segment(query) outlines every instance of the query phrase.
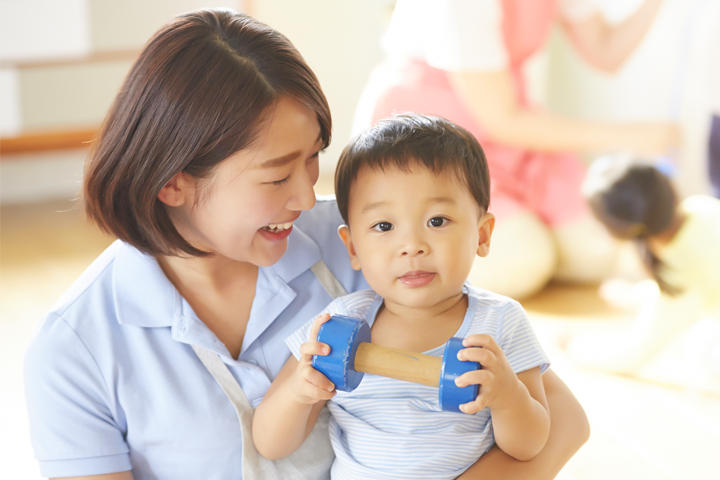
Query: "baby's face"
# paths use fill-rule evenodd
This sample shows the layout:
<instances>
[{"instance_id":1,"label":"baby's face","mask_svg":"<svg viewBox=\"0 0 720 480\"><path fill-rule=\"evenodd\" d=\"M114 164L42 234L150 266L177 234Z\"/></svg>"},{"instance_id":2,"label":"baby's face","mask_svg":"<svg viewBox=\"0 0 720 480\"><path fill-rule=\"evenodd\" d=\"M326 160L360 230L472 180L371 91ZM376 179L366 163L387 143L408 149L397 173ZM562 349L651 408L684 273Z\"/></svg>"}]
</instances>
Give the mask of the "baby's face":
<instances>
[{"instance_id":1,"label":"baby's face","mask_svg":"<svg viewBox=\"0 0 720 480\"><path fill-rule=\"evenodd\" d=\"M365 168L360 171L350 193L348 215L349 229L342 227L340 233L348 248L353 268L362 270L366 279L372 288L389 302L413 308L427 308L460 293L472 266L476 255L487 256L495 216L483 213L465 186L461 185L451 172L437 175L422 166L414 166L411 174L392 168L382 171Z\"/></svg>"}]
</instances>

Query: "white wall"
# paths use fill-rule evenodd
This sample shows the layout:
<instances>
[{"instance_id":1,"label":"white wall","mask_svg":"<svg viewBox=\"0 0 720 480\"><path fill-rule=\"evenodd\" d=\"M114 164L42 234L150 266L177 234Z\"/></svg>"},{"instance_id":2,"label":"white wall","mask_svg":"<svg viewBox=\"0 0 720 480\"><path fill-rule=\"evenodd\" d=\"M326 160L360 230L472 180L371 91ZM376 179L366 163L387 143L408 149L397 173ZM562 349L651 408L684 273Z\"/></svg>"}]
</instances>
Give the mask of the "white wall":
<instances>
[{"instance_id":1,"label":"white wall","mask_svg":"<svg viewBox=\"0 0 720 480\"><path fill-rule=\"evenodd\" d=\"M625 121L660 120L678 121L683 129L684 147L677 157L680 167L677 180L683 194L709 192L705 161L708 124L711 106L706 78L709 62L720 62L720 51L709 52L709 35L720 28L720 0L666 0L655 22L639 47L619 71L611 75L597 71L582 61L559 32L555 32L550 45L550 60L546 100L550 107L558 112L583 118Z\"/></svg>"},{"instance_id":2,"label":"white wall","mask_svg":"<svg viewBox=\"0 0 720 480\"><path fill-rule=\"evenodd\" d=\"M703 82L704 68L711 57L704 46L709 31L720 29L720 0L666 0L655 25L628 63L615 75L601 74L582 62L556 31L543 62L537 62L536 73L547 76L546 81L533 81L534 91L554 110L579 117L615 120L665 119L671 118L671 98L678 98L681 106L679 118L685 129L686 147L681 154L682 173L679 179L684 193L707 192L704 154L708 107ZM370 70L383 57L378 44L392 8L393 0L252 0L256 16L285 34L299 49L318 76L330 103L334 123L333 142L321 159L323 173L331 173L340 151L349 137L355 107ZM19 86L16 128L51 128L100 122L130 64L116 63L71 69L22 71L16 78ZM87 0L92 50L140 48L156 29L175 14L202 6L221 5L238 7L242 2L187 0L128 0L121 2L110 0ZM25 157L22 161L29 166L10 165L11 159L2 162L2 185L22 185L12 189L0 188L0 202L32 201L60 196L70 198L75 194L66 183L64 193L44 187L45 181L37 181L37 171L46 172L46 180L55 176L44 155L36 159ZM639 0L609 0L607 12L616 21L629 13ZM65 155L65 165L76 165L68 178L74 178L82 169L82 155L77 153L74 164ZM690 16L699 4L706 4L706 10L691 21ZM0 7L7 3L46 0L0 0ZM675 93L673 85L682 84L682 94ZM2 72L2 83L13 76ZM47 167L30 166L33 160ZM690 24L689 36L683 33ZM87 101L77 102L80 95Z\"/></svg>"}]
</instances>

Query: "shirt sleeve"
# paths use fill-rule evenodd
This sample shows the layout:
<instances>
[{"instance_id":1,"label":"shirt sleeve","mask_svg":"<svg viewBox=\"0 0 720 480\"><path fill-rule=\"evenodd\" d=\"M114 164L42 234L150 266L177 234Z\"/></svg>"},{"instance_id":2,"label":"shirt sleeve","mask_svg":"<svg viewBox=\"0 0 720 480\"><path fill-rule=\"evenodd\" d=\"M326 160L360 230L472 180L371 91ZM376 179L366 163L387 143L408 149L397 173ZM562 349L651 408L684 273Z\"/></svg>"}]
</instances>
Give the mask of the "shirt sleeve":
<instances>
[{"instance_id":1,"label":"shirt sleeve","mask_svg":"<svg viewBox=\"0 0 720 480\"><path fill-rule=\"evenodd\" d=\"M503 313L502 321L499 326L498 331L497 343L503 351L511 366L516 374L530 369L539 366L542 374L549 368L550 364L549 358L542 348L529 322L528 316L522 307L516 301L510 301Z\"/></svg>"},{"instance_id":2,"label":"shirt sleeve","mask_svg":"<svg viewBox=\"0 0 720 480\"><path fill-rule=\"evenodd\" d=\"M381 43L384 50L390 54L397 54L413 58L423 58L430 66L447 71L496 71L506 69L509 63L502 28L502 7L499 0L440 0L436 1L398 0L388 30Z\"/></svg>"},{"instance_id":3,"label":"shirt sleeve","mask_svg":"<svg viewBox=\"0 0 720 480\"><path fill-rule=\"evenodd\" d=\"M347 315L347 311L341 298L336 299L332 302L322 311L315 317L312 318L301 327L288 337L285 341L287 345L296 359L300 360L300 346L308 341L313 323L317 317L325 313L329 313L332 315Z\"/></svg>"},{"instance_id":4,"label":"shirt sleeve","mask_svg":"<svg viewBox=\"0 0 720 480\"><path fill-rule=\"evenodd\" d=\"M24 379L32 445L43 476L52 477L84 476L128 471L132 469L128 454L129 450L111 407L112 396L93 357L74 331L61 317L51 313L41 324L26 353L24 367Z\"/></svg>"}]
</instances>

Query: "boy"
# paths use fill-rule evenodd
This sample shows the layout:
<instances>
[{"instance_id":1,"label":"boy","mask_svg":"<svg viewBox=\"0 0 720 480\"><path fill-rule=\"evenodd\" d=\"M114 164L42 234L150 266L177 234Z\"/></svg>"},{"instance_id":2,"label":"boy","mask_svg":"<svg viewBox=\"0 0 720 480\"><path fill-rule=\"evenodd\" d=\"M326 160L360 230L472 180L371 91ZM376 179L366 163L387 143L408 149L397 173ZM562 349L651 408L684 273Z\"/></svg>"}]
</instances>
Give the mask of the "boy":
<instances>
[{"instance_id":1,"label":"boy","mask_svg":"<svg viewBox=\"0 0 720 480\"><path fill-rule=\"evenodd\" d=\"M487 210L489 202L489 176L483 151L471 133L443 119L412 114L385 120L359 136L342 152L336 175L337 204L346 223L339 230L354 269L361 269L372 289L337 298L323 313L286 340L293 354L272 385L255 414L253 436L259 452L269 458L283 458L299 448L327 400L331 414L330 433L336 458L332 471L333 478L457 478L494 444L521 461L531 459L543 448L549 432L549 416L540 374L550 366L521 308L514 300L474 288L465 282L476 255L487 256L495 218ZM457 385L481 384L478 399L460 407L467 415L440 411L436 389L368 374L354 392L336 392L331 382L311 366L312 354L327 355L330 347L315 341L320 326L334 313L363 318L371 325L372 343L442 357L444 343L452 336L465 337L464 348L457 357L482 363L482 369L462 375L456 381Z\"/></svg>"}]
</instances>

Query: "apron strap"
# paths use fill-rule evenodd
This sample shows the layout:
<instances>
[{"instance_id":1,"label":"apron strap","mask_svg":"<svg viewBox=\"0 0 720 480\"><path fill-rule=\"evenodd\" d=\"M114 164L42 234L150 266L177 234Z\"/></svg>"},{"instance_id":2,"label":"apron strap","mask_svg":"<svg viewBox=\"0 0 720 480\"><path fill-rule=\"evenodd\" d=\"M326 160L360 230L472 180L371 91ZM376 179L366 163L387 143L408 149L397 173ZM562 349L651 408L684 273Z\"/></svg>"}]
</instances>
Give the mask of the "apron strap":
<instances>
[{"instance_id":1,"label":"apron strap","mask_svg":"<svg viewBox=\"0 0 720 480\"><path fill-rule=\"evenodd\" d=\"M321 283L329 295L334 299L349 294L333 274L323 260L321 259L312 266L311 270L313 273Z\"/></svg>"},{"instance_id":2,"label":"apron strap","mask_svg":"<svg viewBox=\"0 0 720 480\"><path fill-rule=\"evenodd\" d=\"M323 409L310 435L297 452L282 460L270 461L260 456L253 443L251 429L254 410L239 384L219 355L204 348L192 345L193 349L200 360L222 389L232 404L240 422L243 447L242 460L243 478L247 480L271 478L296 479L303 479L329 478L329 473L334 457L328 434L329 413L327 407ZM333 299L348 293L323 261L319 260L310 269Z\"/></svg>"}]
</instances>

